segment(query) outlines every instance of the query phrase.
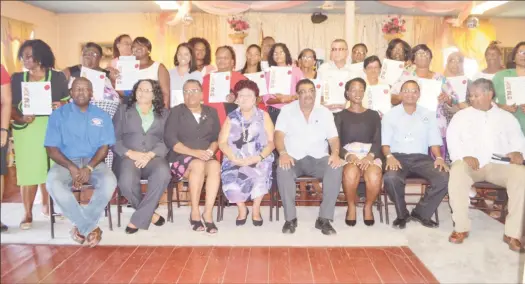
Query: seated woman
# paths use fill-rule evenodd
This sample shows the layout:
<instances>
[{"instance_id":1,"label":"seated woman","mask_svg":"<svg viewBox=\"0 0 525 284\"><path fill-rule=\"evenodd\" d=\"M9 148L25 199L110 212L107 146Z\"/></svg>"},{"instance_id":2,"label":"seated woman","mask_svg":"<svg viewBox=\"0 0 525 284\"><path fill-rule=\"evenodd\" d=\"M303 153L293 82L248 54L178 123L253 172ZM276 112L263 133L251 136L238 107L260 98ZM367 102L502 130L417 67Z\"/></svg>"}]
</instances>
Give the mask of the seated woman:
<instances>
[{"instance_id":1,"label":"seated woman","mask_svg":"<svg viewBox=\"0 0 525 284\"><path fill-rule=\"evenodd\" d=\"M244 203L249 200L253 200L253 210L252 219L254 226L261 226L263 222L260 212L260 205L264 195L268 193L271 186L272 164L274 160L272 151L274 150L273 137L274 126L268 114L255 106L259 95L259 90L255 82L248 80L242 80L236 84L233 91L239 107L228 115L219 135L219 147L224 155L221 174L222 180L222 188L228 200L232 203L237 203L239 214L236 221L236 226L245 225L249 211Z\"/></svg>"},{"instance_id":2,"label":"seated woman","mask_svg":"<svg viewBox=\"0 0 525 284\"><path fill-rule=\"evenodd\" d=\"M164 138L166 144L170 150L168 162L172 163L171 170L172 174L176 180L188 179L191 203L190 223L194 231L200 231L204 230L199 209L199 203L203 185L206 184L205 210L202 216L207 232L214 235L218 230L212 219L213 208L220 185L220 165L215 156L218 149L217 141L220 129L219 118L215 108L201 104L203 96L202 87L199 81L191 79L185 82L183 87L184 103L172 108L165 127Z\"/></svg>"},{"instance_id":3,"label":"seated woman","mask_svg":"<svg viewBox=\"0 0 525 284\"><path fill-rule=\"evenodd\" d=\"M159 200L169 184L171 177L168 163L165 158L168 150L164 142L164 130L169 111L164 108L162 91L158 82L150 79L138 81L134 86L130 100L125 104L120 105L113 119L115 130L116 142L113 150L119 156L118 179L118 186L120 190L135 210L125 230L127 234L135 233L140 229L149 229L150 222L157 226L161 226L166 222L163 217L155 213ZM140 179L148 179L148 188L145 195L142 195Z\"/></svg>"},{"instance_id":4,"label":"seated woman","mask_svg":"<svg viewBox=\"0 0 525 284\"><path fill-rule=\"evenodd\" d=\"M357 189L360 181L361 176L363 176L366 184L366 200L364 210L364 224L371 227L374 223L372 207L379 193L382 183L381 139L381 120L379 114L375 111L363 107L363 99L366 86L366 82L361 78L357 77L347 82L345 86L345 98L351 103L350 107L344 110L335 118L341 145L340 155L348 164L344 167L343 174L343 187L348 203L348 208L345 223L349 226L355 226L356 222L356 206L355 202Z\"/></svg>"}]
</instances>

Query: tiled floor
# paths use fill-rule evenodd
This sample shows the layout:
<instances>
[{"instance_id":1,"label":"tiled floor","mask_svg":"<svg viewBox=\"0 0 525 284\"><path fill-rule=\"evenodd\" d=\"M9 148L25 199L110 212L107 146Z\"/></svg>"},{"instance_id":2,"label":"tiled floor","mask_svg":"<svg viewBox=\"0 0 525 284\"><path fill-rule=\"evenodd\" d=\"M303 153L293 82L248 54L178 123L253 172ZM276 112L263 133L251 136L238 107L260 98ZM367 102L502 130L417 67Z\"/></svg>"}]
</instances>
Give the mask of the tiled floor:
<instances>
[{"instance_id":1,"label":"tiled floor","mask_svg":"<svg viewBox=\"0 0 525 284\"><path fill-rule=\"evenodd\" d=\"M92 249L79 246L1 245L1 283L438 283L434 277L408 247L345 247L330 248L314 247L304 248L270 247L171 247L129 246L125 247L105 246Z\"/></svg>"}]
</instances>

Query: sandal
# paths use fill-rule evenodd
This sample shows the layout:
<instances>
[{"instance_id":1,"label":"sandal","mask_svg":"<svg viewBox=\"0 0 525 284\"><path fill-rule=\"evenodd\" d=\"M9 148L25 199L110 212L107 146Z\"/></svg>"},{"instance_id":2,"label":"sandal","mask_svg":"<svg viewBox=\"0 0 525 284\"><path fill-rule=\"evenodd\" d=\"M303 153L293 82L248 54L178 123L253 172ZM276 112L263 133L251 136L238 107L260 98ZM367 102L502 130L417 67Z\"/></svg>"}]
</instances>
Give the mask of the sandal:
<instances>
[{"instance_id":1,"label":"sandal","mask_svg":"<svg viewBox=\"0 0 525 284\"><path fill-rule=\"evenodd\" d=\"M32 228L32 218L24 218L21 222L19 226L21 230L28 230Z\"/></svg>"},{"instance_id":2,"label":"sandal","mask_svg":"<svg viewBox=\"0 0 525 284\"><path fill-rule=\"evenodd\" d=\"M73 240L79 244L83 244L84 243L86 239L85 236L81 235L77 227L73 227L70 231L70 235Z\"/></svg>"},{"instance_id":3,"label":"sandal","mask_svg":"<svg viewBox=\"0 0 525 284\"><path fill-rule=\"evenodd\" d=\"M191 227L192 225L192 230L195 231L204 231L204 227L201 221L202 220L195 221L191 219L191 214L189 219L190 223Z\"/></svg>"},{"instance_id":4,"label":"sandal","mask_svg":"<svg viewBox=\"0 0 525 284\"><path fill-rule=\"evenodd\" d=\"M101 241L102 231L99 227L98 227L88 234L87 239L88 245L92 248L96 246Z\"/></svg>"},{"instance_id":5,"label":"sandal","mask_svg":"<svg viewBox=\"0 0 525 284\"><path fill-rule=\"evenodd\" d=\"M202 215L202 219L204 222L204 224L206 228L206 232L209 234L216 234L218 232L218 228L216 226L214 222L206 222L205 217L204 219L204 214ZM213 233L212 230L215 230Z\"/></svg>"}]
</instances>

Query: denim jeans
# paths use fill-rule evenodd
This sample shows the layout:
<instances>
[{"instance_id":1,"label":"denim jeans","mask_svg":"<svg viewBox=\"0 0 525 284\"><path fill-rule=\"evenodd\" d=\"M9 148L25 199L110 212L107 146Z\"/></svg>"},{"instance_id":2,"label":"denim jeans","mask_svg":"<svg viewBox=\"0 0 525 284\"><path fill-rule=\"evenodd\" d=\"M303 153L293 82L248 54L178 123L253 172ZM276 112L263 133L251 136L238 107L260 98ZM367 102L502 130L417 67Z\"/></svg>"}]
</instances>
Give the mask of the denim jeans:
<instances>
[{"instance_id":1,"label":"denim jeans","mask_svg":"<svg viewBox=\"0 0 525 284\"><path fill-rule=\"evenodd\" d=\"M46 185L49 193L57 205L62 209L63 215L67 217L78 229L81 235L86 236L98 226L98 222L102 213L113 195L117 185L117 181L112 171L103 162L96 166L90 177L89 182L94 188L94 192L87 207L80 206L72 191L72 178L68 169L56 164L52 166L48 174ZM70 160L80 168L88 164L91 158L80 158Z\"/></svg>"}]
</instances>

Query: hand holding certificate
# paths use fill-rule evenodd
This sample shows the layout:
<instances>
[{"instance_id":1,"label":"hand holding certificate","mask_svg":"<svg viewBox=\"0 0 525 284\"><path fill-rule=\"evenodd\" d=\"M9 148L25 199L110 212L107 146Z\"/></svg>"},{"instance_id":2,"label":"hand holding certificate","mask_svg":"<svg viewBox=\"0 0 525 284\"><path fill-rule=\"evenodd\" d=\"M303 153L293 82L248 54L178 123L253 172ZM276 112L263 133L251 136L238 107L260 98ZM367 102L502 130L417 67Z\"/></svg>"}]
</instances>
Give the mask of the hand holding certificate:
<instances>
[{"instance_id":1,"label":"hand holding certificate","mask_svg":"<svg viewBox=\"0 0 525 284\"><path fill-rule=\"evenodd\" d=\"M270 94L275 94L290 95L291 82L292 74L292 67L283 67L272 66L270 69L269 89L268 92Z\"/></svg>"},{"instance_id":2,"label":"hand holding certificate","mask_svg":"<svg viewBox=\"0 0 525 284\"><path fill-rule=\"evenodd\" d=\"M133 86L139 80L137 79L140 63L138 60L119 60L117 64L117 68L119 72L119 76L116 80L115 87L116 90L125 91L132 90Z\"/></svg>"},{"instance_id":3,"label":"hand holding certificate","mask_svg":"<svg viewBox=\"0 0 525 284\"><path fill-rule=\"evenodd\" d=\"M381 82L390 85L392 85L397 82L401 75L404 69L404 62L400 61L397 61L384 58L379 78Z\"/></svg>"},{"instance_id":4,"label":"hand holding certificate","mask_svg":"<svg viewBox=\"0 0 525 284\"><path fill-rule=\"evenodd\" d=\"M346 100L344 96L345 89L345 85L347 81L347 72L343 72L337 76L330 77L324 81L322 94L323 96L323 101L325 105L342 105L346 104Z\"/></svg>"},{"instance_id":5,"label":"hand holding certificate","mask_svg":"<svg viewBox=\"0 0 525 284\"><path fill-rule=\"evenodd\" d=\"M210 74L209 103L218 103L227 102L226 97L231 93L230 88L231 72L215 72Z\"/></svg>"},{"instance_id":6,"label":"hand holding certificate","mask_svg":"<svg viewBox=\"0 0 525 284\"><path fill-rule=\"evenodd\" d=\"M365 96L363 99L363 107L371 109L379 112L382 114L386 114L391 108L391 97L389 89L389 85L383 84L379 84L372 86L368 86L365 92Z\"/></svg>"},{"instance_id":7,"label":"hand holding certificate","mask_svg":"<svg viewBox=\"0 0 525 284\"><path fill-rule=\"evenodd\" d=\"M51 82L22 82L22 111L23 115L50 115L52 111L52 105Z\"/></svg>"},{"instance_id":8,"label":"hand holding certificate","mask_svg":"<svg viewBox=\"0 0 525 284\"><path fill-rule=\"evenodd\" d=\"M418 104L426 108L431 111L436 111L438 106L438 98L441 93L442 89L442 82L436 80L419 78L418 81L420 88L420 96Z\"/></svg>"},{"instance_id":9,"label":"hand holding certificate","mask_svg":"<svg viewBox=\"0 0 525 284\"><path fill-rule=\"evenodd\" d=\"M450 77L446 79L451 83L452 88L457 95L460 103L466 101L466 97L468 82L468 78L465 76L458 76L454 77Z\"/></svg>"},{"instance_id":10,"label":"hand holding certificate","mask_svg":"<svg viewBox=\"0 0 525 284\"><path fill-rule=\"evenodd\" d=\"M505 77L504 80L505 95L506 99L506 104L510 106L515 104L519 106L525 104L525 77Z\"/></svg>"},{"instance_id":11,"label":"hand holding certificate","mask_svg":"<svg viewBox=\"0 0 525 284\"><path fill-rule=\"evenodd\" d=\"M104 98L104 88L105 84L106 76L104 72L100 72L86 67L82 66L81 71L81 77L85 77L86 78L92 83L93 91L93 97L97 100L103 100Z\"/></svg>"},{"instance_id":12,"label":"hand holding certificate","mask_svg":"<svg viewBox=\"0 0 525 284\"><path fill-rule=\"evenodd\" d=\"M264 95L268 94L266 81L265 74L264 72L255 72L257 73L245 74L244 75L245 77L252 81L256 83L259 89L259 93L262 95Z\"/></svg>"}]
</instances>

